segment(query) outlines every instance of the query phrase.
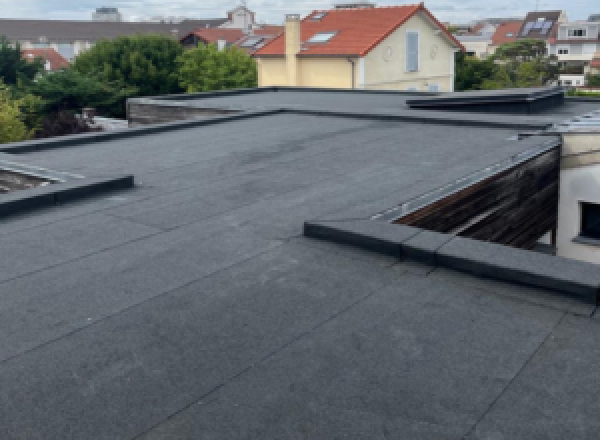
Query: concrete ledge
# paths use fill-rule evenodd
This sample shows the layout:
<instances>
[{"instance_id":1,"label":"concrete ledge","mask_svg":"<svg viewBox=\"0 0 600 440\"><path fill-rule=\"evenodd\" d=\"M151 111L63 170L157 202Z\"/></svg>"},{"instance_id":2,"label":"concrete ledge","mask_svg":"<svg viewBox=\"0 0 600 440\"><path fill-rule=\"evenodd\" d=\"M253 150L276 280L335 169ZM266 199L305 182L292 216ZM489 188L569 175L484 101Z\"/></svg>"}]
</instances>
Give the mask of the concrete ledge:
<instances>
[{"instance_id":1,"label":"concrete ledge","mask_svg":"<svg viewBox=\"0 0 600 440\"><path fill-rule=\"evenodd\" d=\"M233 114L221 117L215 117L207 119L195 119L151 125L134 128L104 132L99 132L65 136L53 138L4 144L0 148L0 152L14 154L23 154L38 151L52 149L63 148L128 138L143 135L160 133L195 127L219 124L239 120L282 113L283 109L270 109L268 110L251 111Z\"/></svg>"},{"instance_id":2,"label":"concrete ledge","mask_svg":"<svg viewBox=\"0 0 600 440\"><path fill-rule=\"evenodd\" d=\"M402 243L416 235L421 231L419 229L401 225L394 225L387 223L368 220L350 220L346 221L324 221L306 222L304 225L304 236L330 241L338 243L351 245L372 251L392 256L398 257L402 257Z\"/></svg>"},{"instance_id":3,"label":"concrete ledge","mask_svg":"<svg viewBox=\"0 0 600 440\"><path fill-rule=\"evenodd\" d=\"M479 276L486 277L555 290L578 298L586 302L595 304L600 287L600 270L597 265L558 257L516 249L496 244L457 237L440 248L437 252L437 260L439 265L470 273Z\"/></svg>"},{"instance_id":4,"label":"concrete ledge","mask_svg":"<svg viewBox=\"0 0 600 440\"><path fill-rule=\"evenodd\" d=\"M84 178L61 183L54 184L29 190L16 191L0 196L0 218L6 217L42 208L56 205L102 193L123 189L128 189L134 187L134 177L130 175L126 176L119 176L96 178Z\"/></svg>"},{"instance_id":5,"label":"concrete ledge","mask_svg":"<svg viewBox=\"0 0 600 440\"><path fill-rule=\"evenodd\" d=\"M373 220L308 221L304 225L304 236L354 246L367 250L405 259L412 260L438 267L444 267L468 273L477 276L543 288L562 293L590 304L596 304L600 286L600 269L596 265L544 254L512 248L492 243L478 241L411 227Z\"/></svg>"}]
</instances>

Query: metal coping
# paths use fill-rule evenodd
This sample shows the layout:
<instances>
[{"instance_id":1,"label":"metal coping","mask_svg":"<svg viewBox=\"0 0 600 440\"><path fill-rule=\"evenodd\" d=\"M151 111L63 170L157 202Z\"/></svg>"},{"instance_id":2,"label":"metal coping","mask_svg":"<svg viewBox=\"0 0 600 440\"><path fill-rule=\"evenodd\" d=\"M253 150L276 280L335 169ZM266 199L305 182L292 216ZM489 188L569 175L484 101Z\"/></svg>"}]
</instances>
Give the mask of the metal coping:
<instances>
[{"instance_id":1,"label":"metal coping","mask_svg":"<svg viewBox=\"0 0 600 440\"><path fill-rule=\"evenodd\" d=\"M34 166L8 161L0 160L0 170L8 171L20 174L39 178L56 183L62 183L76 179L83 179L85 176L56 171Z\"/></svg>"},{"instance_id":2,"label":"metal coping","mask_svg":"<svg viewBox=\"0 0 600 440\"><path fill-rule=\"evenodd\" d=\"M526 150L498 163L485 168L446 185L412 199L402 204L372 216L370 220L377 220L392 223L405 216L443 199L459 192L473 185L509 170L536 157L549 151L561 145L561 139L557 139L545 140L542 144Z\"/></svg>"}]
</instances>

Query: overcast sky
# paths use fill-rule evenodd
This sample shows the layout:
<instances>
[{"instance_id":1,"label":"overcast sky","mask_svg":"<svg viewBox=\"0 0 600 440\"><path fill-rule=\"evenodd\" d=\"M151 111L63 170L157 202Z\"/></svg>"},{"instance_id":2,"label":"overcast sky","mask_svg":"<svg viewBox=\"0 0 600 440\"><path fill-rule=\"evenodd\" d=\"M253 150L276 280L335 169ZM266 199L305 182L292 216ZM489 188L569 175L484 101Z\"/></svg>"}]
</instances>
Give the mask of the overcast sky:
<instances>
[{"instance_id":1,"label":"overcast sky","mask_svg":"<svg viewBox=\"0 0 600 440\"><path fill-rule=\"evenodd\" d=\"M96 7L106 6L118 7L127 19L143 16L161 15L184 16L196 18L216 18L223 17L226 11L239 4L240 0L0 0L0 18L22 18L86 20L91 18L91 14ZM439 0L425 1L426 5L441 21L466 22L477 18L523 16L527 11L536 9L536 0L463 0L459 1ZM257 20L276 24L281 23L285 13L299 13L304 15L315 9L326 9L338 1L326 0L247 0L248 7L257 12ZM591 13L600 13L600 5L596 8L597 0L571 0L567 1L539 0L539 10L548 10L565 9L570 20L585 20ZM380 6L403 4L398 0L380 0L375 3Z\"/></svg>"}]
</instances>

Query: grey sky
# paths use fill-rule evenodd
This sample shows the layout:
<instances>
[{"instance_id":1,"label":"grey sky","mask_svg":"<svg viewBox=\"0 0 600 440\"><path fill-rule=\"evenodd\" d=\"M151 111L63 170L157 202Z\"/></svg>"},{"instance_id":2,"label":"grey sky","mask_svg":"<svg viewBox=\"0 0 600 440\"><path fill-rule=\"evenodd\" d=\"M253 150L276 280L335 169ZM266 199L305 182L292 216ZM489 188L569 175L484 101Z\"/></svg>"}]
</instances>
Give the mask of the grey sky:
<instances>
[{"instance_id":1,"label":"grey sky","mask_svg":"<svg viewBox=\"0 0 600 440\"><path fill-rule=\"evenodd\" d=\"M239 0L63 0L0 0L0 18L24 18L89 20L92 12L98 6L114 6L119 8L127 18L138 16L164 15L185 16L199 18L212 18L223 17L226 11L239 4ZM495 16L508 17L522 15L536 8L536 0L517 1L513 0L466 0L460 1L432 0L424 3L442 21L465 22L479 18ZM258 20L273 23L281 23L285 13L295 13L306 14L312 10L329 8L334 2L330 0L248 0L248 7L256 11ZM568 2L552 0L539 0L539 10L565 9L570 20L584 20L592 13L600 12L600 6L594 8L595 0L569 0ZM398 0L382 0L375 2L380 6L403 4Z\"/></svg>"}]
</instances>

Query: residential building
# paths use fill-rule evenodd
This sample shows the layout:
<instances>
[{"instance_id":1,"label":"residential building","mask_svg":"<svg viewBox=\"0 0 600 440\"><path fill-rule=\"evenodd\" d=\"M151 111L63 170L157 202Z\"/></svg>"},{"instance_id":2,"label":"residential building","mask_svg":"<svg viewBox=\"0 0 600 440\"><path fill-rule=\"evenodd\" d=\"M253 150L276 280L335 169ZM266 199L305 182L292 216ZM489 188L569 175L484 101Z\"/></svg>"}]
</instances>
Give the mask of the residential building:
<instances>
[{"instance_id":1,"label":"residential building","mask_svg":"<svg viewBox=\"0 0 600 440\"><path fill-rule=\"evenodd\" d=\"M600 22L600 14L591 14L588 19L589 22Z\"/></svg>"},{"instance_id":2,"label":"residential building","mask_svg":"<svg viewBox=\"0 0 600 440\"><path fill-rule=\"evenodd\" d=\"M254 53L258 65L260 86L282 85L312 87L409 90L416 91L452 91L454 86L454 54L464 48L430 12L421 4L415 5L350 9L337 9L326 11L314 11L302 20L296 15L287 15L285 32Z\"/></svg>"},{"instance_id":3,"label":"residential building","mask_svg":"<svg viewBox=\"0 0 600 440\"><path fill-rule=\"evenodd\" d=\"M536 39L547 40L556 37L558 25L567 22L567 14L563 11L535 11L527 14L519 31L517 38L520 39Z\"/></svg>"},{"instance_id":4,"label":"residential building","mask_svg":"<svg viewBox=\"0 0 600 440\"><path fill-rule=\"evenodd\" d=\"M123 20L122 14L119 12L118 8L110 7L102 7L97 9L92 15L92 21L109 22L122 22Z\"/></svg>"},{"instance_id":5,"label":"residential building","mask_svg":"<svg viewBox=\"0 0 600 440\"><path fill-rule=\"evenodd\" d=\"M227 28L241 29L247 31L259 25L256 21L256 13L250 10L244 5L240 5L235 8L227 13L227 21L220 27Z\"/></svg>"},{"instance_id":6,"label":"residential building","mask_svg":"<svg viewBox=\"0 0 600 440\"><path fill-rule=\"evenodd\" d=\"M585 77L591 70L591 63L596 53L600 51L600 22L569 22L559 24L556 37L548 41L548 53L557 57L563 72L560 76L561 84L566 85L580 86L585 85Z\"/></svg>"},{"instance_id":7,"label":"residential building","mask_svg":"<svg viewBox=\"0 0 600 440\"><path fill-rule=\"evenodd\" d=\"M179 107L230 110L232 114L118 131L5 144L0 147L0 184L13 192L0 195L0 439L130 439L223 440L352 439L594 439L598 432L600 332L597 310L600 288L599 265L539 252L537 235L555 226L562 136L547 127L598 110L600 101L567 99L559 106L557 89L480 92L432 96L396 91L277 88L223 91L155 99ZM452 99L460 111L412 109L408 100ZM507 110L513 102L542 111L530 114L494 113L497 102ZM585 222L584 235L595 233L597 222ZM464 112L464 106L477 104L488 112Z\"/></svg>"},{"instance_id":8,"label":"residential building","mask_svg":"<svg viewBox=\"0 0 600 440\"><path fill-rule=\"evenodd\" d=\"M239 7L229 12L227 18L207 19L190 19L179 17L157 17L148 21L126 22L111 19L116 17L113 8L100 8L97 12L94 21L27 20L7 19L0 19L0 33L7 36L11 42L19 42L23 48L28 49L53 48L65 58L70 61L79 54L93 46L98 40L111 39L121 36L147 35L154 34L168 36L178 39L188 36L191 32L201 29L225 28L233 30L239 36L242 31L249 32L256 28L260 29L261 25L256 24L254 13L243 7Z\"/></svg>"},{"instance_id":9,"label":"residential building","mask_svg":"<svg viewBox=\"0 0 600 440\"><path fill-rule=\"evenodd\" d=\"M519 32L523 25L523 21L515 20L513 21L509 21L503 22L498 24L496 30L492 36L491 42L491 46L488 50L493 54L499 45L515 42L517 39Z\"/></svg>"},{"instance_id":10,"label":"residential building","mask_svg":"<svg viewBox=\"0 0 600 440\"><path fill-rule=\"evenodd\" d=\"M456 38L464 47L467 54L471 56L476 56L477 58L484 59L492 54L491 49L493 33L481 33L479 34L473 34L457 35Z\"/></svg>"},{"instance_id":11,"label":"residential building","mask_svg":"<svg viewBox=\"0 0 600 440\"><path fill-rule=\"evenodd\" d=\"M47 48L43 49L22 49L22 57L28 61L32 61L40 57L43 61L45 70L50 72L64 69L69 67L69 61L62 56L55 50L51 48Z\"/></svg>"},{"instance_id":12,"label":"residential building","mask_svg":"<svg viewBox=\"0 0 600 440\"><path fill-rule=\"evenodd\" d=\"M240 29L226 28L199 29L192 32L181 39L182 45L188 49L194 48L201 44L216 44L222 47L236 46L251 54L265 45L270 41L281 34L284 28L281 26L262 25L248 31L244 31Z\"/></svg>"}]
</instances>

